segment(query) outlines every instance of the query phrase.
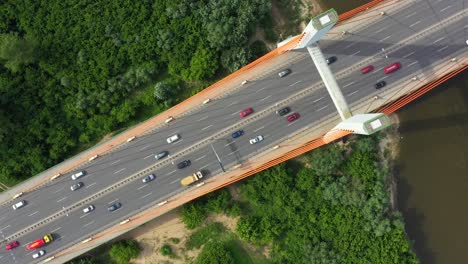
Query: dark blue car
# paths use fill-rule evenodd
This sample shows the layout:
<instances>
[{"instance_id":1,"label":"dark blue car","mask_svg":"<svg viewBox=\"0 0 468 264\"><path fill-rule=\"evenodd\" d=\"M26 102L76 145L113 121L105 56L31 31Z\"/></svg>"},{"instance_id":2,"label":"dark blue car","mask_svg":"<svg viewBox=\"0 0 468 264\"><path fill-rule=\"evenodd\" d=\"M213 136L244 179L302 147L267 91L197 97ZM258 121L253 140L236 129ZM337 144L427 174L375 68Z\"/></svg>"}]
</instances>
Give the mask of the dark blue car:
<instances>
[{"instance_id":1,"label":"dark blue car","mask_svg":"<svg viewBox=\"0 0 468 264\"><path fill-rule=\"evenodd\" d=\"M239 130L237 131L232 134L232 138L237 138L243 135L244 133L244 131L243 130Z\"/></svg>"}]
</instances>

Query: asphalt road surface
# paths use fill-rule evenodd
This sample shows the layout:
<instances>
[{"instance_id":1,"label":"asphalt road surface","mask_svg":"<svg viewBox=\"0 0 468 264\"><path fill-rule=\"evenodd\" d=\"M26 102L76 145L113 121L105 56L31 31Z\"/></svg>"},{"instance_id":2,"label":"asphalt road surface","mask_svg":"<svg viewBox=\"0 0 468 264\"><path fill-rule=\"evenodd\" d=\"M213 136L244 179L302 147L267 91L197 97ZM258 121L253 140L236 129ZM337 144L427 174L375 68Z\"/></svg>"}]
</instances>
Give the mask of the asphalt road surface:
<instances>
[{"instance_id":1,"label":"asphalt road surface","mask_svg":"<svg viewBox=\"0 0 468 264\"><path fill-rule=\"evenodd\" d=\"M47 252L42 260L87 237L98 230L102 230L117 223L131 215L155 204L184 189L180 184L180 179L198 170L208 173L207 178L214 177L222 171L213 149L217 152L225 169L244 162L255 155L260 155L264 149L329 115L338 115L323 85L308 53L304 50L284 53L286 64L274 65L261 79L250 82L221 100L214 100L202 108L122 147L108 155L101 157L77 170L86 170L87 175L74 182L67 174L46 186L20 198L27 201L27 205L17 210L11 209L11 204L0 207L0 235L5 239L42 220L136 173L157 163L153 154L163 151L169 151L170 155L161 161L159 167L152 172L157 176L154 181L144 184L140 178L102 195L88 203L96 206L96 210L87 214L82 213L83 206L35 228L14 239L20 242L20 247L10 251L0 248L0 263L36 263L42 259L32 260L32 254L37 251L26 251L26 245L48 233L54 234L56 240L42 248ZM400 41L413 37L442 20L467 9L462 0L429 0L431 6L424 0L412 2L406 9L391 12L370 24L362 23L339 40L325 39L319 44L326 56L337 56L338 60L329 67L338 77L338 82L349 104L375 93L374 83L383 80L388 84L382 90L395 88L397 84L421 72L431 74L432 67L452 57L467 55L468 23L466 17L457 20L430 35L409 43ZM200 147L175 157L175 154L226 129L228 133L223 137L212 140ZM288 105L292 111L300 113L300 118L293 122L288 122L285 117L277 116L275 110ZM362 61L373 57L374 71L361 75ZM384 74L382 68L399 61L403 68L391 74ZM289 97L315 85L316 89L296 100L285 100ZM106 208L116 200L122 204L121 208L111 213ZM178 170L175 164L186 159L191 160L191 166ZM277 77L278 69L291 68L291 74L283 78ZM242 119L238 112L252 106L254 113ZM165 138L178 133L182 139L169 145ZM254 145L249 144L249 139L261 134L265 140ZM229 135L240 128L246 133L235 139ZM71 191L70 186L79 181L85 184L81 189ZM397 49L391 48L400 43Z\"/></svg>"}]
</instances>

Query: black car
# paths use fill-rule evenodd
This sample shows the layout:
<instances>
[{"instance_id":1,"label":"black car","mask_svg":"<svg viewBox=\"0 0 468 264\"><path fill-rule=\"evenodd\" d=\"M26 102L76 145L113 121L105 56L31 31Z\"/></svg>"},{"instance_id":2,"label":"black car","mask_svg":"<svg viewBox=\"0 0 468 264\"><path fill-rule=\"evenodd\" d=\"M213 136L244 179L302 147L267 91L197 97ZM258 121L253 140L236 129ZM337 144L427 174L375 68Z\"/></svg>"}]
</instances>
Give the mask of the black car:
<instances>
[{"instance_id":1,"label":"black car","mask_svg":"<svg viewBox=\"0 0 468 264\"><path fill-rule=\"evenodd\" d=\"M180 169L186 168L187 167L191 165L191 161L189 160L185 160L177 164L177 168Z\"/></svg>"},{"instance_id":2,"label":"black car","mask_svg":"<svg viewBox=\"0 0 468 264\"><path fill-rule=\"evenodd\" d=\"M276 111L276 115L277 114L281 116L283 116L290 112L290 108L289 107L286 107L282 108Z\"/></svg>"},{"instance_id":3,"label":"black car","mask_svg":"<svg viewBox=\"0 0 468 264\"><path fill-rule=\"evenodd\" d=\"M120 202L116 202L114 203L108 207L108 211L111 212L112 212L120 208L121 207L121 203Z\"/></svg>"},{"instance_id":4,"label":"black car","mask_svg":"<svg viewBox=\"0 0 468 264\"><path fill-rule=\"evenodd\" d=\"M243 130L239 130L233 133L232 134L232 138L237 138L243 135L244 133L244 131Z\"/></svg>"},{"instance_id":5,"label":"black car","mask_svg":"<svg viewBox=\"0 0 468 264\"><path fill-rule=\"evenodd\" d=\"M384 88L382 87L386 86L386 82L385 81L381 81L375 84L375 88L377 89Z\"/></svg>"},{"instance_id":6,"label":"black car","mask_svg":"<svg viewBox=\"0 0 468 264\"><path fill-rule=\"evenodd\" d=\"M329 65L337 61L337 57L335 56L334 56L327 58L326 61L328 65Z\"/></svg>"},{"instance_id":7,"label":"black car","mask_svg":"<svg viewBox=\"0 0 468 264\"><path fill-rule=\"evenodd\" d=\"M159 153L154 156L156 160L159 160L167 156L169 153L168 151L163 151Z\"/></svg>"}]
</instances>

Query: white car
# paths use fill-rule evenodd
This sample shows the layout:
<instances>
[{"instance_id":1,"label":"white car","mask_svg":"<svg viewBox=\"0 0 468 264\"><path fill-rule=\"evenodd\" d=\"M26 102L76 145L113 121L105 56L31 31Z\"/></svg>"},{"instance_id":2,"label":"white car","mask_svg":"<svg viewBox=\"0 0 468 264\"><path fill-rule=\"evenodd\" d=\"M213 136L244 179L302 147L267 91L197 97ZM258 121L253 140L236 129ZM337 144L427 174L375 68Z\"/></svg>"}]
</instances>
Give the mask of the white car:
<instances>
[{"instance_id":1,"label":"white car","mask_svg":"<svg viewBox=\"0 0 468 264\"><path fill-rule=\"evenodd\" d=\"M45 253L45 250L41 250L31 256L35 259L40 257L44 255L45 255L46 251Z\"/></svg>"},{"instance_id":2,"label":"white car","mask_svg":"<svg viewBox=\"0 0 468 264\"><path fill-rule=\"evenodd\" d=\"M77 173L76 173L71 176L72 180L75 180L85 175L86 174L86 170L85 172L84 170L79 172Z\"/></svg>"},{"instance_id":3,"label":"white car","mask_svg":"<svg viewBox=\"0 0 468 264\"><path fill-rule=\"evenodd\" d=\"M22 200L23 201L20 201L13 205L12 208L15 210L20 208L26 205L26 201Z\"/></svg>"},{"instance_id":4,"label":"white car","mask_svg":"<svg viewBox=\"0 0 468 264\"><path fill-rule=\"evenodd\" d=\"M171 144L172 143L180 139L180 136L177 134L173 135L171 137L167 138L167 143Z\"/></svg>"},{"instance_id":5,"label":"white car","mask_svg":"<svg viewBox=\"0 0 468 264\"><path fill-rule=\"evenodd\" d=\"M257 135L257 136L251 139L250 139L249 143L250 141L250 144L255 144L262 141L264 139L262 135Z\"/></svg>"},{"instance_id":6,"label":"white car","mask_svg":"<svg viewBox=\"0 0 468 264\"><path fill-rule=\"evenodd\" d=\"M87 207L83 209L83 213L88 213L92 211L94 211L95 207L94 205L91 205L87 206Z\"/></svg>"}]
</instances>

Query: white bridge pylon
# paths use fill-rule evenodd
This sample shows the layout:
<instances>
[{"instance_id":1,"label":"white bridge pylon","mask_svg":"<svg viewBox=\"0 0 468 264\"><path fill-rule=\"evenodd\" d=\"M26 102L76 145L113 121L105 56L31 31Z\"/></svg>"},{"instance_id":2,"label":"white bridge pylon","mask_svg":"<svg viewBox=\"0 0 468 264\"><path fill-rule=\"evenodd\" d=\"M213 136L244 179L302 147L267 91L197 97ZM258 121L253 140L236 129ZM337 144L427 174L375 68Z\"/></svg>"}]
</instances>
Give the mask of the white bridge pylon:
<instances>
[{"instance_id":1,"label":"white bridge pylon","mask_svg":"<svg viewBox=\"0 0 468 264\"><path fill-rule=\"evenodd\" d=\"M335 106L342 120L333 130L339 129L340 130L351 131L357 134L369 135L388 127L391 123L389 117L382 113L372 114L363 114L353 115L333 74L328 66L328 64L317 42L324 37L328 32L338 21L338 15L333 8L311 19L304 31L302 38L294 49L299 49L306 48L310 55Z\"/></svg>"}]
</instances>

